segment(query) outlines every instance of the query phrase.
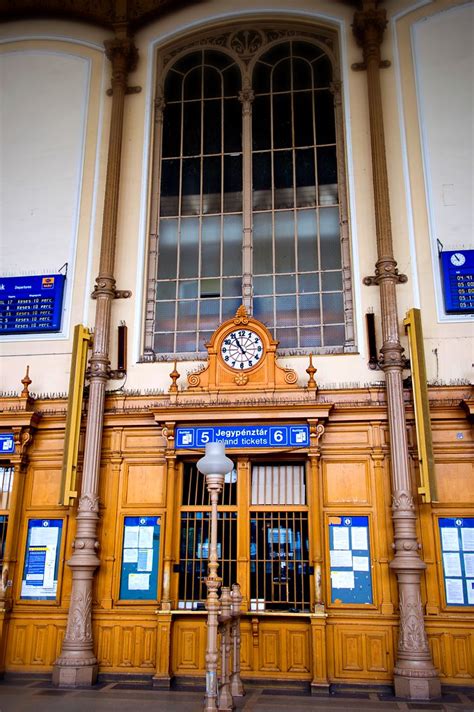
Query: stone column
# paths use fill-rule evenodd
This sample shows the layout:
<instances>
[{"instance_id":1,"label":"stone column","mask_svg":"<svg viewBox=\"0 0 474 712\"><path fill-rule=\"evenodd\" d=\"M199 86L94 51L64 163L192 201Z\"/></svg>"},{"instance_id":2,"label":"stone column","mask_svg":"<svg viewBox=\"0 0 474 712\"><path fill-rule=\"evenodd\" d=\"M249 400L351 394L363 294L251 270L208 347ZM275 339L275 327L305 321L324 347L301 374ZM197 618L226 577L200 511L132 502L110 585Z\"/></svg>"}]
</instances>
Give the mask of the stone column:
<instances>
[{"instance_id":1,"label":"stone column","mask_svg":"<svg viewBox=\"0 0 474 712\"><path fill-rule=\"evenodd\" d=\"M419 555L419 546L416 534L416 516L411 488L403 394L402 373L405 363L399 336L396 294L396 285L408 279L403 275L399 275L393 253L389 197L380 78L380 68L388 66L388 62L382 62L380 50L386 24L385 11L378 8L376 0L363 0L361 11L355 13L353 29L356 40L363 51L363 63L355 65L353 69L366 69L367 77L375 219L378 257L375 268L375 275L364 279L364 284L380 286L382 338L381 364L386 380L391 462L392 512L394 531L394 557L390 565L398 578L400 624L397 657L394 672L395 695L415 699L430 699L441 694L440 682L432 661L425 629L420 587L420 579L425 566Z\"/></svg>"},{"instance_id":2,"label":"stone column","mask_svg":"<svg viewBox=\"0 0 474 712\"><path fill-rule=\"evenodd\" d=\"M115 287L114 269L124 106L128 72L134 68L137 58L136 48L121 25L114 39L105 42L106 54L112 65L112 103L99 271L93 295L97 302L92 353L89 366L90 385L84 454L82 486L78 505L76 537L73 543L74 552L68 563L72 571L72 590L66 631L60 656L55 662L53 670L53 684L68 687L94 685L97 676L98 664L94 651L91 620L92 606L92 585L94 572L99 565L97 533L99 501L99 473L106 384L109 376L109 347L111 307L114 298L126 295L117 291Z\"/></svg>"}]
</instances>

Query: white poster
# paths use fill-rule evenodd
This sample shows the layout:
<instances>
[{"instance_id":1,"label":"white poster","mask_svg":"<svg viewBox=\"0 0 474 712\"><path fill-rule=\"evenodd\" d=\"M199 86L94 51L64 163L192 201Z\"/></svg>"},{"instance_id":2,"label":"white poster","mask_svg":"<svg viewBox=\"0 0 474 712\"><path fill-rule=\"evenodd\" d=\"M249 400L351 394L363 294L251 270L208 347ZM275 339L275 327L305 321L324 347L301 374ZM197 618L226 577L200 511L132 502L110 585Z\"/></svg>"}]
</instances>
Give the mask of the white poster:
<instances>
[{"instance_id":1,"label":"white poster","mask_svg":"<svg viewBox=\"0 0 474 712\"><path fill-rule=\"evenodd\" d=\"M138 560L138 549L134 548L133 549L127 548L128 549L124 549L123 556L123 563L136 563Z\"/></svg>"},{"instance_id":2,"label":"white poster","mask_svg":"<svg viewBox=\"0 0 474 712\"><path fill-rule=\"evenodd\" d=\"M369 558L364 556L353 556L353 571L360 571L369 572Z\"/></svg>"},{"instance_id":3,"label":"white poster","mask_svg":"<svg viewBox=\"0 0 474 712\"><path fill-rule=\"evenodd\" d=\"M443 553L443 559L444 571L445 577L462 576L461 568L460 555L457 553Z\"/></svg>"},{"instance_id":4,"label":"white poster","mask_svg":"<svg viewBox=\"0 0 474 712\"><path fill-rule=\"evenodd\" d=\"M472 605L473 603L474 605L474 579L467 579L466 582L468 603Z\"/></svg>"},{"instance_id":5,"label":"white poster","mask_svg":"<svg viewBox=\"0 0 474 712\"><path fill-rule=\"evenodd\" d=\"M138 554L137 561L137 571L152 571L153 557L153 549L137 549Z\"/></svg>"},{"instance_id":6,"label":"white poster","mask_svg":"<svg viewBox=\"0 0 474 712\"><path fill-rule=\"evenodd\" d=\"M349 529L346 527L342 527L332 527L333 539L333 548L337 550L349 550Z\"/></svg>"},{"instance_id":7,"label":"white poster","mask_svg":"<svg viewBox=\"0 0 474 712\"><path fill-rule=\"evenodd\" d=\"M466 553L468 554L464 554L464 560L465 576L468 577L474 577L474 553Z\"/></svg>"},{"instance_id":8,"label":"white poster","mask_svg":"<svg viewBox=\"0 0 474 712\"><path fill-rule=\"evenodd\" d=\"M442 547L444 551L459 551L459 541L457 528L441 527L441 537Z\"/></svg>"},{"instance_id":9,"label":"white poster","mask_svg":"<svg viewBox=\"0 0 474 712\"><path fill-rule=\"evenodd\" d=\"M447 577L445 581L446 585L446 600L448 604L464 604L464 596L462 583L462 579L448 579Z\"/></svg>"},{"instance_id":10,"label":"white poster","mask_svg":"<svg viewBox=\"0 0 474 712\"><path fill-rule=\"evenodd\" d=\"M331 574L332 587L340 589L354 589L354 571L332 571Z\"/></svg>"},{"instance_id":11,"label":"white poster","mask_svg":"<svg viewBox=\"0 0 474 712\"><path fill-rule=\"evenodd\" d=\"M352 527L351 531L352 533L352 550L368 550L368 527Z\"/></svg>"},{"instance_id":12,"label":"white poster","mask_svg":"<svg viewBox=\"0 0 474 712\"><path fill-rule=\"evenodd\" d=\"M128 590L149 590L150 586L150 574L146 573L131 573L128 577Z\"/></svg>"},{"instance_id":13,"label":"white poster","mask_svg":"<svg viewBox=\"0 0 474 712\"><path fill-rule=\"evenodd\" d=\"M124 548L138 548L138 534L139 526L125 526L124 543Z\"/></svg>"},{"instance_id":14,"label":"white poster","mask_svg":"<svg viewBox=\"0 0 474 712\"><path fill-rule=\"evenodd\" d=\"M352 551L336 550L330 550L330 560L331 568L346 567L352 567Z\"/></svg>"},{"instance_id":15,"label":"white poster","mask_svg":"<svg viewBox=\"0 0 474 712\"><path fill-rule=\"evenodd\" d=\"M474 551L474 527L465 527L461 529L461 535L463 547L463 551Z\"/></svg>"},{"instance_id":16,"label":"white poster","mask_svg":"<svg viewBox=\"0 0 474 712\"><path fill-rule=\"evenodd\" d=\"M153 540L154 526L139 526L138 544L138 548L142 549L153 548Z\"/></svg>"}]
</instances>

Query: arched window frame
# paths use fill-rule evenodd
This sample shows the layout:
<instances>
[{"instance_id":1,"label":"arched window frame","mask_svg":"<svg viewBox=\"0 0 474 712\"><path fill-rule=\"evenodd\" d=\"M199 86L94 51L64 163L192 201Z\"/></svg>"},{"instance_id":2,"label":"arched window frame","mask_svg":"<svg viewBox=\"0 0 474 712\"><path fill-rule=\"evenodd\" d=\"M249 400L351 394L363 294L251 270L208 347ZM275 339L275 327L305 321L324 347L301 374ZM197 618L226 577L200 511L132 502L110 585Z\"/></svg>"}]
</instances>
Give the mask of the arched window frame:
<instances>
[{"instance_id":1,"label":"arched window frame","mask_svg":"<svg viewBox=\"0 0 474 712\"><path fill-rule=\"evenodd\" d=\"M192 38L186 42L176 43L161 50L157 58L157 76L155 106L155 126L152 159L150 225L148 259L145 324L142 361L166 360L171 355L186 359L202 358L205 354L204 350L183 353L155 354L154 345L158 251L159 198L161 175L161 152L163 129L163 113L165 106L164 85L167 72L179 59L196 50L216 50L229 56L239 68L242 76L242 87L239 96L242 106L242 164L243 181L242 272L242 301L252 313L252 223L253 219L252 198L252 103L254 96L251 84L252 73L260 57L277 44L291 40L313 43L326 54L332 65L332 81L330 86L334 99L341 258L342 287L344 311L344 344L340 346L324 346L298 349L294 348L281 349L282 353L352 353L356 351L354 317L345 153L342 90L338 49L339 43L337 32L325 27L312 28L295 26L290 30L275 25L271 28L264 24L260 27L239 25Z\"/></svg>"}]
</instances>

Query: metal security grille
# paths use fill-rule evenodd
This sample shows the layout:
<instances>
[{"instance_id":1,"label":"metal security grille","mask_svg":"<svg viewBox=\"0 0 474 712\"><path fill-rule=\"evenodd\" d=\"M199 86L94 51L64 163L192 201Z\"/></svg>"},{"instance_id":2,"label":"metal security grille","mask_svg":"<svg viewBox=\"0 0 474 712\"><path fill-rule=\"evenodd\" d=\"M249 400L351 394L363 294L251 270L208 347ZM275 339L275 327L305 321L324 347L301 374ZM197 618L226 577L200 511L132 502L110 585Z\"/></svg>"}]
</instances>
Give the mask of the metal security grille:
<instances>
[{"instance_id":1,"label":"metal security grille","mask_svg":"<svg viewBox=\"0 0 474 712\"><path fill-rule=\"evenodd\" d=\"M203 609L207 593L205 582L208 566L210 526L210 512L182 512L181 517L179 597L178 608L193 609ZM237 537L237 512L219 512L218 517L217 538L218 542L217 549L219 564L218 572L224 586L229 586L236 581Z\"/></svg>"},{"instance_id":2,"label":"metal security grille","mask_svg":"<svg viewBox=\"0 0 474 712\"><path fill-rule=\"evenodd\" d=\"M183 486L182 505L199 507L210 506L209 494L206 488L205 476L199 473L194 463L185 463L183 474ZM223 490L219 502L222 505L236 505L237 501L237 474L235 469L226 475Z\"/></svg>"},{"instance_id":3,"label":"metal security grille","mask_svg":"<svg viewBox=\"0 0 474 712\"><path fill-rule=\"evenodd\" d=\"M308 518L307 512L255 512L251 514L250 527L250 571L251 599L250 608L254 610L271 610L296 612L310 610Z\"/></svg>"}]
</instances>

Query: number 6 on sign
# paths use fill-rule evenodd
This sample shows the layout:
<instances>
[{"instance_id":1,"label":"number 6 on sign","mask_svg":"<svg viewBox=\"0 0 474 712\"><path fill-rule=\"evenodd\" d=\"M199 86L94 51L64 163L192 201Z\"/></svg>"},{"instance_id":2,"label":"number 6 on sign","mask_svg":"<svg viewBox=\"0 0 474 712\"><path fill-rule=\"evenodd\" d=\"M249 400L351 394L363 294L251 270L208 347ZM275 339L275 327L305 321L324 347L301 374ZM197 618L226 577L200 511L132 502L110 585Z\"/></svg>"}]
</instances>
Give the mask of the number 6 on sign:
<instances>
[{"instance_id":1,"label":"number 6 on sign","mask_svg":"<svg viewBox=\"0 0 474 712\"><path fill-rule=\"evenodd\" d=\"M270 427L270 444L275 445L282 446L287 445L287 429L285 429L274 427Z\"/></svg>"}]
</instances>

